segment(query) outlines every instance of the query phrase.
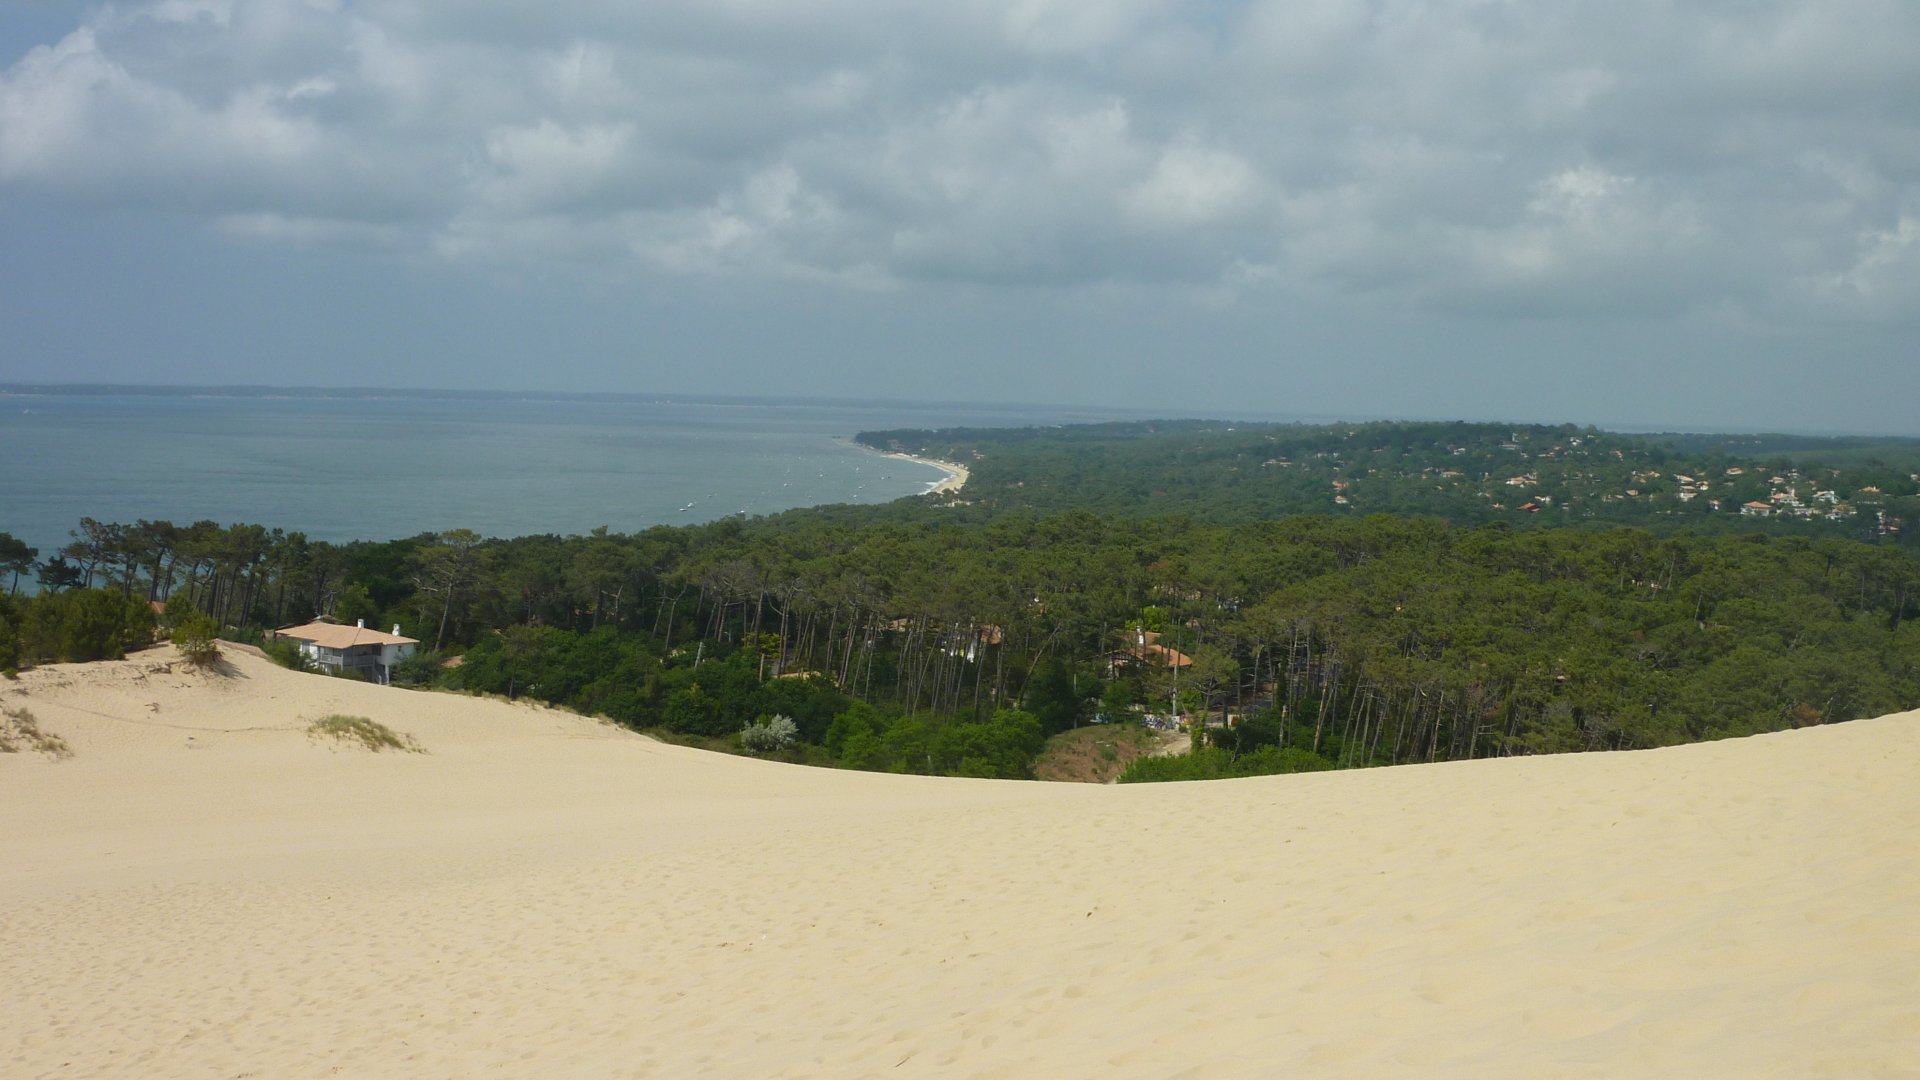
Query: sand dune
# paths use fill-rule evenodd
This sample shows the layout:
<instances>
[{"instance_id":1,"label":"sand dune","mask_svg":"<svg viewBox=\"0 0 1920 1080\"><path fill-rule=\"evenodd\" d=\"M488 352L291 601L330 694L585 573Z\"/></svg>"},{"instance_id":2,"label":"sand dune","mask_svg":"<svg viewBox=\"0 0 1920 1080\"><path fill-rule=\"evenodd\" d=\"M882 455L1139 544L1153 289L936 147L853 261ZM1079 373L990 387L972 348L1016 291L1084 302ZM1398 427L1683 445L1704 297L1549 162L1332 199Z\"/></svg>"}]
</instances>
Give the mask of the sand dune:
<instances>
[{"instance_id":1,"label":"sand dune","mask_svg":"<svg viewBox=\"0 0 1920 1080\"><path fill-rule=\"evenodd\" d=\"M1492 761L1194 785L1104 788L833 773L699 754L551 710L328 681L237 655L225 676L185 674L162 649L123 663L48 667L0 684L0 706L29 709L75 756L0 755L0 1074L8 1077L933 1076L1895 1076L1920 1068L1920 714L1650 753ZM417 738L427 754L372 753L309 739L306 724L332 711L368 716Z\"/></svg>"}]
</instances>

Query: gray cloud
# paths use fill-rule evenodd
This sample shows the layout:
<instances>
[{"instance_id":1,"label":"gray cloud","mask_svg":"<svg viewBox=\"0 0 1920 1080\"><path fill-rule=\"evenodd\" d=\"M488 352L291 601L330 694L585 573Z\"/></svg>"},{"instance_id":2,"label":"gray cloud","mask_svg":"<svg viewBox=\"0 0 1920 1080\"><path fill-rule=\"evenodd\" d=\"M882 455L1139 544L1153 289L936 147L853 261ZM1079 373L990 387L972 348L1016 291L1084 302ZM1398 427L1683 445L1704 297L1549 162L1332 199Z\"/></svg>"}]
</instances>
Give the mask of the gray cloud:
<instances>
[{"instance_id":1,"label":"gray cloud","mask_svg":"<svg viewBox=\"0 0 1920 1080\"><path fill-rule=\"evenodd\" d=\"M1176 288L1209 305L1273 293L1370 297L1453 312L1761 318L1780 315L1907 321L1920 307L1920 7L1900 0L1746 3L1285 0L1232 4L1154 0L984 0L952 5L714 0L429 3L416 0L169 0L100 10L63 38L15 57L0 74L0 185L58 198L185 211L246 242L376 248L457 263L583 262L672 277L802 280L867 292L942 282L1076 289Z\"/></svg>"}]
</instances>

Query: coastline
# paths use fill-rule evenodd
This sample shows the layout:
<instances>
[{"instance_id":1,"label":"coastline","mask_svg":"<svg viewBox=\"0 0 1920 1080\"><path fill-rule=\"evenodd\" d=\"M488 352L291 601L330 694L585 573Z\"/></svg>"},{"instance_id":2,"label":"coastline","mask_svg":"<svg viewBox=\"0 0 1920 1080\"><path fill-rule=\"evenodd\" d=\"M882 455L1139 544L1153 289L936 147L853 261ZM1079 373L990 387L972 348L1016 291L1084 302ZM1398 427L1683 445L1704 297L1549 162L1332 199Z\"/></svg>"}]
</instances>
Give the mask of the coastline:
<instances>
[{"instance_id":1,"label":"coastline","mask_svg":"<svg viewBox=\"0 0 1920 1080\"><path fill-rule=\"evenodd\" d=\"M971 477L967 467L958 463L896 451L884 451L861 443L851 436L840 436L839 440L860 450L883 457L917 463L937 468L946 474L941 480L930 483L921 494L926 495L955 493L960 491Z\"/></svg>"},{"instance_id":2,"label":"coastline","mask_svg":"<svg viewBox=\"0 0 1920 1080\"><path fill-rule=\"evenodd\" d=\"M944 478L931 484L923 494L943 494L957 492L962 489L971 476L967 467L956 463L898 452L883 452L883 456L919 463L935 467L946 473Z\"/></svg>"},{"instance_id":3,"label":"coastline","mask_svg":"<svg viewBox=\"0 0 1920 1080\"><path fill-rule=\"evenodd\" d=\"M82 516L113 524L152 519L257 523L334 544L413 537L423 531L467 527L488 536L584 535L602 524L621 534L709 521L747 509L752 516L841 503L871 503L924 494L953 472L879 467L834 445L844 434L877 424L1024 424L1029 418L925 410L896 413L793 406L561 403L412 399L396 400L68 396L0 398L0 456L36 465L0 478L0 527L47 557L65 547ZM365 498L359 482L340 473L310 473L281 451L288 441L373 441L407 466L415 485L406 498ZM193 430L234 467L220 485L198 485L151 449L177 430Z\"/></svg>"}]
</instances>

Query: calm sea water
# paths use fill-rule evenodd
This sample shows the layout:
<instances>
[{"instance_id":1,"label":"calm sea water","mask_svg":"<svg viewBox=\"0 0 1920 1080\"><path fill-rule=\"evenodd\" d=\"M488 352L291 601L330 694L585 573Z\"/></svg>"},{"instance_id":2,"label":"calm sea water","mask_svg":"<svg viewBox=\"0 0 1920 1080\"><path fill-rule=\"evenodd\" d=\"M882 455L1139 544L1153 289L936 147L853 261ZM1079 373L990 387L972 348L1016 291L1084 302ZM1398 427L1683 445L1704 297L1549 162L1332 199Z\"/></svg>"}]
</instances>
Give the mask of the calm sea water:
<instances>
[{"instance_id":1,"label":"calm sea water","mask_svg":"<svg viewBox=\"0 0 1920 1080\"><path fill-rule=\"evenodd\" d=\"M862 430L960 425L1014 426L1110 419L1115 414L1062 408L796 402L630 401L0 395L0 528L51 554L65 544L82 515L119 523L147 519L260 523L326 540L389 539L463 526L491 536L583 533L603 524L618 532L829 503L875 503L922 492L942 477L938 469L868 453L839 440Z\"/></svg>"}]
</instances>

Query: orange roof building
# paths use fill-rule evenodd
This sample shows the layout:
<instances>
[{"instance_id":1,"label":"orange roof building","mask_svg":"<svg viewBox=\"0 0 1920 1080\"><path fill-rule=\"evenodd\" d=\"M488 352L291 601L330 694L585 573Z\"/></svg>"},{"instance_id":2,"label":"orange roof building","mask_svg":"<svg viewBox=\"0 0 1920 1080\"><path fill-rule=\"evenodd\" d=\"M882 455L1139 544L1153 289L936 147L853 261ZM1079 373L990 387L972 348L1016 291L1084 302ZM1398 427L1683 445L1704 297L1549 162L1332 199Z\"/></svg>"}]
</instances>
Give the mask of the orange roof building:
<instances>
[{"instance_id":1,"label":"orange roof building","mask_svg":"<svg viewBox=\"0 0 1920 1080\"><path fill-rule=\"evenodd\" d=\"M1124 655L1142 663L1160 667L1181 668L1191 665L1192 661L1190 657L1176 650L1158 643L1160 633L1143 631L1136 633L1134 643L1122 651Z\"/></svg>"},{"instance_id":2,"label":"orange roof building","mask_svg":"<svg viewBox=\"0 0 1920 1080\"><path fill-rule=\"evenodd\" d=\"M352 627L325 620L274 630L272 638L298 641L302 658L312 665L339 673L354 672L370 681L384 685L390 683L392 667L413 654L419 641L400 634L398 624L390 634L367 628L362 619Z\"/></svg>"}]
</instances>

